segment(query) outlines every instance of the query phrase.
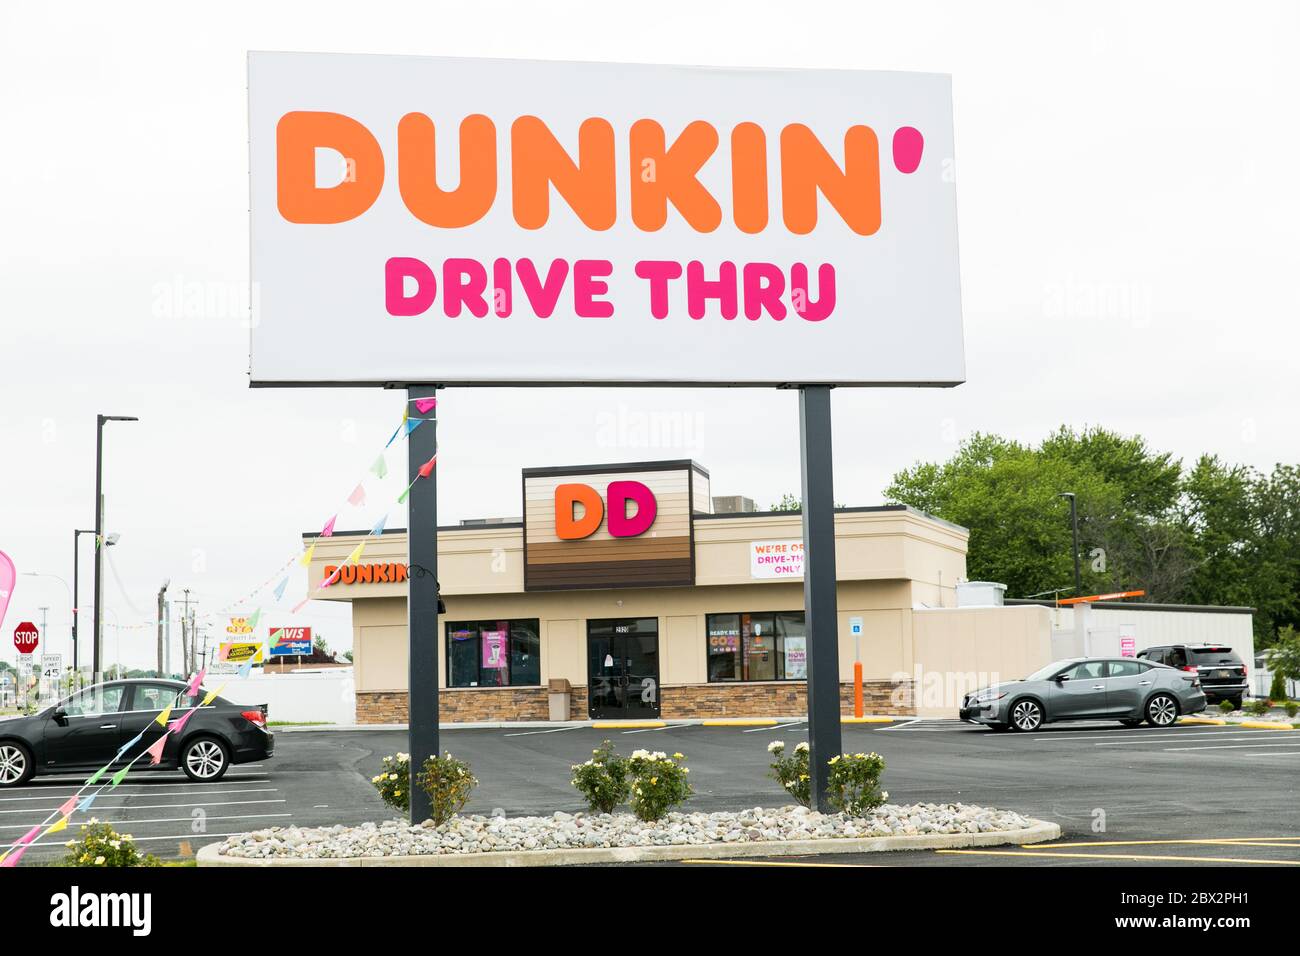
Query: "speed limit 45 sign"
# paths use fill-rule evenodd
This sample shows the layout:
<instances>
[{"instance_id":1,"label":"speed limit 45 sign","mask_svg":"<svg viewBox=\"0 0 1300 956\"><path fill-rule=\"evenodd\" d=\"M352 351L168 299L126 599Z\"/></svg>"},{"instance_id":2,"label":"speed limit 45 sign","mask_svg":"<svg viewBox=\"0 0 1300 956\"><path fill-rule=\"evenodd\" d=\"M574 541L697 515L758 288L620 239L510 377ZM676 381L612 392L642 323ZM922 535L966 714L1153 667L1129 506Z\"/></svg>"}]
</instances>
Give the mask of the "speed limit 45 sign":
<instances>
[{"instance_id":1,"label":"speed limit 45 sign","mask_svg":"<svg viewBox=\"0 0 1300 956\"><path fill-rule=\"evenodd\" d=\"M14 630L14 644L19 653L26 654L33 653L39 644L40 634L36 626L30 622L22 622Z\"/></svg>"}]
</instances>

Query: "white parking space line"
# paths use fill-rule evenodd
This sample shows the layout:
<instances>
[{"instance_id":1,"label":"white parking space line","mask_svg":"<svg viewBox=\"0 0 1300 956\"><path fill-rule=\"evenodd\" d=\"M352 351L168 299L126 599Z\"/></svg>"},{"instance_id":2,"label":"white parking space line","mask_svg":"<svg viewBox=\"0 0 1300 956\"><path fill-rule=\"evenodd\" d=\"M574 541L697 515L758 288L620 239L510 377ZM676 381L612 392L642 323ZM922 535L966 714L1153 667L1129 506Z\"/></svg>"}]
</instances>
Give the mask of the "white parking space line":
<instances>
[{"instance_id":1,"label":"white parking space line","mask_svg":"<svg viewBox=\"0 0 1300 956\"><path fill-rule=\"evenodd\" d=\"M1251 754L1246 756L1259 757L1268 757L1289 756L1300 755L1300 751L1282 751L1280 752L1274 752Z\"/></svg>"},{"instance_id":2,"label":"white parking space line","mask_svg":"<svg viewBox=\"0 0 1300 956\"><path fill-rule=\"evenodd\" d=\"M502 735L506 737L514 737L535 735L542 734L548 734L571 731L571 730L582 729L578 726L572 727L565 727L543 730L509 733Z\"/></svg>"},{"instance_id":3,"label":"white parking space line","mask_svg":"<svg viewBox=\"0 0 1300 956\"><path fill-rule=\"evenodd\" d=\"M1125 740L1109 740L1093 744L1098 747L1139 744L1154 741L1163 741L1173 739L1185 739L1183 735L1151 735L1144 738ZM1208 737L1219 740L1226 740L1233 741L1258 739L1259 733L1251 731L1246 731L1239 733L1196 735L1186 735L1195 738L1199 737L1198 744L1205 742L1203 737ZM1274 732L1281 736L1286 732ZM1294 744L1296 740L1291 738L1290 743ZM1284 739L1282 743L1288 743Z\"/></svg>"},{"instance_id":4,"label":"white parking space line","mask_svg":"<svg viewBox=\"0 0 1300 956\"><path fill-rule=\"evenodd\" d=\"M758 727L744 730L743 733L753 733L783 731L796 732L806 732L808 728L798 726L807 722L805 720L796 720L798 721L785 722L772 726Z\"/></svg>"},{"instance_id":5,"label":"white parking space line","mask_svg":"<svg viewBox=\"0 0 1300 956\"><path fill-rule=\"evenodd\" d=\"M1257 749L1273 747L1294 746L1295 742L1280 741L1271 743L1227 745L1205 745L1197 747L1163 748L1163 752L1199 752L1223 750Z\"/></svg>"},{"instance_id":6,"label":"white parking space line","mask_svg":"<svg viewBox=\"0 0 1300 956\"><path fill-rule=\"evenodd\" d=\"M179 809L188 807L225 806L287 803L287 799L267 799L263 800L205 801L194 803L173 803L102 808L108 810L129 810L133 811L147 809ZM28 808L4 810L0 813L9 814L27 813L48 814L56 812L59 807L37 808ZM100 807L97 800L94 807Z\"/></svg>"},{"instance_id":7,"label":"white parking space line","mask_svg":"<svg viewBox=\"0 0 1300 956\"><path fill-rule=\"evenodd\" d=\"M189 823L194 820L192 816L178 818L130 819L124 819L114 820L101 818L101 822L113 823L120 826L136 827L160 823L182 822ZM257 813L253 814L240 814L220 816L206 815L205 820L235 820L291 817L289 813ZM25 830L30 829L31 824L10 825L0 825L0 830Z\"/></svg>"},{"instance_id":8,"label":"white parking space line","mask_svg":"<svg viewBox=\"0 0 1300 956\"><path fill-rule=\"evenodd\" d=\"M1061 732L1035 735L1026 739L1037 741L1104 741L1113 742L1121 740L1125 742L1136 742L1161 739L1181 739L1230 736L1237 735L1257 735L1257 732L1249 730L1240 731L1226 728L1222 730L1202 730L1192 729L1184 730L1162 729L1119 729L1103 734L1086 735ZM1278 735L1296 732L1278 731Z\"/></svg>"},{"instance_id":9,"label":"white parking space line","mask_svg":"<svg viewBox=\"0 0 1300 956\"><path fill-rule=\"evenodd\" d=\"M896 722L890 726L881 728L882 732L904 730L921 721L921 718L906 719L900 722Z\"/></svg>"},{"instance_id":10,"label":"white parking space line","mask_svg":"<svg viewBox=\"0 0 1300 956\"><path fill-rule=\"evenodd\" d=\"M117 792L99 795L96 799L96 804L103 800L116 799L125 799L135 796L162 797L167 796L201 796L218 794L222 795L246 793L269 793L278 792L277 788L263 788L259 789L231 789L207 791L190 791L186 790L155 792L150 790L140 793L123 793ZM36 796L0 798L0 803L47 801L53 799L64 799L75 794L61 794L46 793Z\"/></svg>"}]
</instances>

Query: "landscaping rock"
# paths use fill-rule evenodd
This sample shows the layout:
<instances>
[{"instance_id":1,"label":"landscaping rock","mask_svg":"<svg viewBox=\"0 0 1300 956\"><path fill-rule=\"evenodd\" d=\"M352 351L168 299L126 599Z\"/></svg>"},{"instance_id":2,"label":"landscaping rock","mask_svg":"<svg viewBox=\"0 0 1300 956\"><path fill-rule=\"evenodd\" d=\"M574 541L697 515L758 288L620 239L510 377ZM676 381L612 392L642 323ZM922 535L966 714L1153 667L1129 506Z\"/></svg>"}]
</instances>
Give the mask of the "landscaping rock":
<instances>
[{"instance_id":1,"label":"landscaping rock","mask_svg":"<svg viewBox=\"0 0 1300 956\"><path fill-rule=\"evenodd\" d=\"M338 825L318 828L276 827L227 838L218 848L221 855L248 858L330 859L431 854L467 854L518 850L681 845L934 834L978 833L1029 828L1030 820L1015 812L961 804L921 804L904 806L887 804L860 818L813 812L803 807L755 808L738 812L690 813L675 812L654 823L643 823L630 814L571 814L560 812L545 817L457 816L439 828L427 821L414 827L399 819L350 827Z\"/></svg>"}]
</instances>

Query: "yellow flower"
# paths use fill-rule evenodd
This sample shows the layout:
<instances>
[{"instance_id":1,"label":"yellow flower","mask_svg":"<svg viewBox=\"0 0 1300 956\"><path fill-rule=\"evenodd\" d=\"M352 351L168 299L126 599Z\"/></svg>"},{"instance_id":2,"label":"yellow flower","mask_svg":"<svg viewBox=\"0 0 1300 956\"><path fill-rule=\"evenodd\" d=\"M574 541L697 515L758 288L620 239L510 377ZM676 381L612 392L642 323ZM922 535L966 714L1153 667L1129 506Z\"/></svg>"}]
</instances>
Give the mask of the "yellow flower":
<instances>
[{"instance_id":1,"label":"yellow flower","mask_svg":"<svg viewBox=\"0 0 1300 956\"><path fill-rule=\"evenodd\" d=\"M657 777L651 777L650 782L651 786L657 784Z\"/></svg>"},{"instance_id":2,"label":"yellow flower","mask_svg":"<svg viewBox=\"0 0 1300 956\"><path fill-rule=\"evenodd\" d=\"M96 866L102 866L105 862L105 857L101 855L96 858L94 862Z\"/></svg>"},{"instance_id":3,"label":"yellow flower","mask_svg":"<svg viewBox=\"0 0 1300 956\"><path fill-rule=\"evenodd\" d=\"M676 752L672 755L674 759L684 759L684 755L680 752Z\"/></svg>"}]
</instances>

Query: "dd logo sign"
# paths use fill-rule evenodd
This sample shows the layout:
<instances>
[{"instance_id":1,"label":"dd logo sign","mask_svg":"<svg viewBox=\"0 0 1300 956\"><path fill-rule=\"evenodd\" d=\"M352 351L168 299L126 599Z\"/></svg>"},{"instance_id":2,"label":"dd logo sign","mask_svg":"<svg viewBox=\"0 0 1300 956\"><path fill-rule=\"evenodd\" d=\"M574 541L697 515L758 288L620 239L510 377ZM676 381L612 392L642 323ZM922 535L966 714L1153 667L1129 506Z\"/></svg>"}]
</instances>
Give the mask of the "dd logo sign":
<instances>
[{"instance_id":1,"label":"dd logo sign","mask_svg":"<svg viewBox=\"0 0 1300 956\"><path fill-rule=\"evenodd\" d=\"M588 537L596 532L607 515L607 528L612 537L632 537L642 534L652 526L657 514L657 502L651 490L643 483L636 481L611 481L607 488L608 510L597 489L582 483L559 484L555 490L555 525L557 537L563 540L576 540ZM629 516L629 505L634 506Z\"/></svg>"}]
</instances>

